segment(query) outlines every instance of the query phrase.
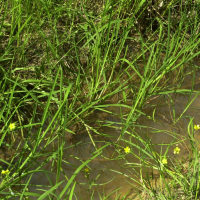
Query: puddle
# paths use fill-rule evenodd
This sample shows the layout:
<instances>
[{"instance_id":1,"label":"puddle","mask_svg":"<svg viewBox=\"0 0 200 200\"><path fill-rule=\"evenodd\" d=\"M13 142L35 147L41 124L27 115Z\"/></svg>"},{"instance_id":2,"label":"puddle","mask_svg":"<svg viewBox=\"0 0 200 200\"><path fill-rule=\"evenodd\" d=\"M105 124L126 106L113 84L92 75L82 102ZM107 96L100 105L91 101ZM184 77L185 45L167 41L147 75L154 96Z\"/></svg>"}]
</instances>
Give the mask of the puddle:
<instances>
[{"instance_id":1,"label":"puddle","mask_svg":"<svg viewBox=\"0 0 200 200\"><path fill-rule=\"evenodd\" d=\"M135 178L135 171L129 168L127 169L124 168L124 160L120 159L114 160L117 156L114 145L110 144L104 150L102 156L98 156L87 165L90 171L88 178L88 179L85 176L84 168L76 177L74 181L78 182L75 189L75 194L77 195L77 199L90 199L91 195L93 195L94 199L99 199L98 191L101 194L110 194L113 190L113 185L115 189L124 187L127 183L127 181L131 181L130 178ZM87 132L84 132L79 139L82 142L71 148L72 145L70 141L66 140L65 146L69 148L63 151L63 157L62 168L64 172L61 175L59 181L66 180L65 175L69 178L72 176L77 167L78 167L84 162L91 158L91 156L96 150L91 141L89 137ZM50 183L45 174L40 172L34 174L31 180L30 184L41 185L50 185ZM114 136L109 142L115 141L120 133L119 124L113 124L113 126L118 126L118 130L111 128L106 127L102 130L104 134L108 134ZM108 143L103 136L93 136L94 140L97 141L96 144L97 148L100 148ZM56 174L57 167L56 166L56 162L52 171L52 162L47 163L42 169L47 171L51 171ZM53 174L48 174L49 178L52 182L53 186L56 182L56 176ZM60 194L66 184L66 181L56 190L57 194ZM119 123L119 120L109 116L106 120ZM95 180L95 186L93 186L89 189L88 180L89 178L90 181ZM29 191L38 193L39 191L35 189L35 186L29 186ZM123 193L128 191L132 188L131 184L129 187L123 188ZM132 158L131 160L134 162L138 162L137 159ZM37 160L37 162L42 163L42 160ZM42 187L39 189L48 189L46 188ZM120 172L122 174L117 174L116 172ZM123 174L127 175L126 179ZM122 193L122 189L118 191ZM35 166L31 169L34 170ZM57 149L56 145L54 148ZM33 199L38 199L36 198L30 198ZM93 194L93 190L95 191ZM46 151L49 152L49 150Z\"/></svg>"},{"instance_id":2,"label":"puddle","mask_svg":"<svg viewBox=\"0 0 200 200\"><path fill-rule=\"evenodd\" d=\"M89 189L88 180L85 176L85 172L83 171L78 174L75 179L76 183L75 193L78 199L88 200L93 194L93 199L98 200L99 198L99 193L107 195L118 188L120 188L117 193L122 193L121 197L130 191L130 197L135 195L133 186L130 184L137 184L129 178L132 178L139 182L140 180L136 177L136 173L140 173L138 168L132 169L127 166L127 169L123 168L126 162L122 159L114 160L107 160L116 157L115 146L111 144L103 150L103 154L106 158L99 156L90 162L88 166L90 170L89 179L90 181L97 179L94 186ZM181 150L179 156L187 159L190 142L184 139L187 137L188 124L190 120L187 116L190 116L194 118L194 124L198 124L199 122L200 97L197 97L183 116L174 126L173 121L171 105L161 105L157 107L153 118L158 122L154 122L146 117L142 116L137 120L137 124L144 125L152 128L140 128L136 126L134 131L145 139L145 135L147 135L154 145L155 150L159 153L161 151L164 153L167 149L168 145L164 146L163 144L167 144L174 143L182 139L183 143L176 143ZM90 158L95 149L86 131L80 138L81 143L71 148L70 149L71 143L66 141L65 147L70 147L63 152L63 158L62 167L64 174L61 173L59 181L66 180L65 175L69 178L72 176L77 167ZM106 127L101 130L104 134L115 136L109 139L109 142L115 142L121 133L120 119L110 116L106 117L107 122L113 122L112 126L116 128L110 128ZM188 96L182 95L171 95L174 102L175 116L176 120L181 115L188 101ZM46 177L44 173L39 172L34 174L30 183L33 184L50 185L50 181ZM93 139L100 142L96 143L98 149L107 143L103 137L97 136ZM125 158L130 163L137 163L140 161L131 154L127 154ZM42 168L45 170L54 172L56 175L56 164L51 171L52 165L51 161ZM171 158L175 157L173 150L176 146L175 144L171 146L167 155ZM151 117L152 115L154 108L147 108L142 111ZM53 174L49 174L49 178L52 182L53 186L56 182L56 176ZM56 190L57 194L60 194L66 184L66 181ZM28 191L39 193L35 188L30 186ZM199 140L200 133L196 130L195 135L196 140ZM154 101L155 104L163 101L168 101L167 98ZM124 139L130 140L130 136L126 133ZM138 149L131 149L137 156L138 154ZM116 194L112 194L111 199L115 198ZM114 107L110 110L117 110ZM125 147L125 144L121 143L121 145ZM193 94L191 98L195 98ZM174 140L174 135L177 138ZM115 172L120 172L120 174ZM125 173L127 177L124 176Z\"/></svg>"},{"instance_id":3,"label":"puddle","mask_svg":"<svg viewBox=\"0 0 200 200\"><path fill-rule=\"evenodd\" d=\"M113 199L121 193L121 198L127 193L129 198L134 198L136 192L134 186L138 187L140 182L139 173L140 175L140 169L136 167L132 168L125 163L139 163L139 159L132 154L128 154L123 158L118 158L118 151L124 151L123 148L128 145L124 141L117 142L122 131L125 118L120 118L121 113L129 113L130 109L111 106L108 109L109 112L115 113L115 115L96 111L91 118L93 122L89 125L95 127L99 121L104 121L105 126L101 127L98 131L105 134L113 137L106 137L97 135L89 128L89 132L92 136L98 149L107 144L109 144L103 151L102 155L95 158L88 164L89 174L86 178L85 167L75 176L76 186L74 192L78 200L89 200L92 195L94 200L100 200L99 195L107 195L116 190L118 191L111 194L109 198ZM144 107L142 111L145 115L141 115L133 125L131 129L126 130L135 135L139 135L146 142L148 138L154 145L154 150L160 154L160 152L165 153L169 144L173 142L167 154L171 159L175 158L173 150L177 145L181 150L178 158L184 157L185 159L189 156L190 142L187 135L188 125L190 120L189 116L194 119L193 124L199 124L200 97L198 96L183 115L184 110L188 102L189 95L174 94L169 97L166 95L161 98L155 96L150 99ZM88 134L87 130L83 129L76 142L69 139L69 135L65 134L65 143L61 167L62 169L58 183L63 180L65 181L56 189L56 195L60 194L75 171L81 164L91 158L93 154L96 150ZM47 190L56 184L57 164L56 160L53 158L40 169L46 171L46 174L43 172L34 173L29 184L29 192L43 193L43 190ZM146 147L134 137L126 133L122 139L140 144L142 149ZM54 142L48 146L45 152L50 153L58 149L56 139ZM29 170L34 170L43 163L44 158L36 159L37 163L32 163L33 167ZM191 88L191 79L186 79L182 88ZM199 142L200 136L200 130L195 132L195 140ZM139 156L139 150L135 148L130 149L135 155ZM194 90L199 90L200 86L197 78ZM120 95L113 97L113 103L119 101ZM131 106L131 99L129 99L126 104ZM88 182L93 182L93 186L89 186ZM182 116L177 123L173 123L181 116ZM200 74L198 71L196 76L200 78ZM44 148L44 144L41 144L40 149ZM47 128L48 124L47 122L43 129ZM38 130L33 129L32 134ZM191 95L192 100L196 95ZM34 200L39 197L31 197ZM176 142L182 140L181 144ZM152 173L150 168L149 173ZM155 175L157 173L154 169ZM47 173L51 171L53 173ZM38 185L37 187L32 185ZM42 187L46 185L48 187ZM108 125L113 127L108 127Z\"/></svg>"}]
</instances>

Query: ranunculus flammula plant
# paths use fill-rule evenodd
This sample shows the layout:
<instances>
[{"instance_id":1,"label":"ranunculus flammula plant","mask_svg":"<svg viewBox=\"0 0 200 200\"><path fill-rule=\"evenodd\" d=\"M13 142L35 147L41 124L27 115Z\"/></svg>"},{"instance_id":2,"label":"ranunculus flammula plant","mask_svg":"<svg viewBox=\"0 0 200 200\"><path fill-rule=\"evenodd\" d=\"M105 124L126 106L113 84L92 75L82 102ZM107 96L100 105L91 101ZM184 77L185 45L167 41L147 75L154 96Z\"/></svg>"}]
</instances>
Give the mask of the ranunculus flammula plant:
<instances>
[{"instance_id":1,"label":"ranunculus flammula plant","mask_svg":"<svg viewBox=\"0 0 200 200\"><path fill-rule=\"evenodd\" d=\"M7 175L6 174L10 173L9 172L8 168L7 170L3 170L2 169L1 174Z\"/></svg>"},{"instance_id":2,"label":"ranunculus flammula plant","mask_svg":"<svg viewBox=\"0 0 200 200\"><path fill-rule=\"evenodd\" d=\"M16 126L15 123L11 123L9 126L10 131L11 130L15 129Z\"/></svg>"},{"instance_id":3,"label":"ranunculus flammula plant","mask_svg":"<svg viewBox=\"0 0 200 200\"><path fill-rule=\"evenodd\" d=\"M162 160L162 164L164 164L164 165L168 163L166 158L165 158L163 159Z\"/></svg>"},{"instance_id":4,"label":"ranunculus flammula plant","mask_svg":"<svg viewBox=\"0 0 200 200\"><path fill-rule=\"evenodd\" d=\"M90 170L87 168L85 168L85 172L88 173L89 173Z\"/></svg>"},{"instance_id":5,"label":"ranunculus flammula plant","mask_svg":"<svg viewBox=\"0 0 200 200\"><path fill-rule=\"evenodd\" d=\"M179 146L178 148L177 146L174 150L174 154L179 154L180 150Z\"/></svg>"},{"instance_id":6,"label":"ranunculus flammula plant","mask_svg":"<svg viewBox=\"0 0 200 200\"><path fill-rule=\"evenodd\" d=\"M130 152L130 148L129 147L125 147L127 148L124 148L125 153L129 153Z\"/></svg>"},{"instance_id":7,"label":"ranunculus flammula plant","mask_svg":"<svg viewBox=\"0 0 200 200\"><path fill-rule=\"evenodd\" d=\"M197 130L199 130L200 129L200 125L194 125L194 129Z\"/></svg>"}]
</instances>

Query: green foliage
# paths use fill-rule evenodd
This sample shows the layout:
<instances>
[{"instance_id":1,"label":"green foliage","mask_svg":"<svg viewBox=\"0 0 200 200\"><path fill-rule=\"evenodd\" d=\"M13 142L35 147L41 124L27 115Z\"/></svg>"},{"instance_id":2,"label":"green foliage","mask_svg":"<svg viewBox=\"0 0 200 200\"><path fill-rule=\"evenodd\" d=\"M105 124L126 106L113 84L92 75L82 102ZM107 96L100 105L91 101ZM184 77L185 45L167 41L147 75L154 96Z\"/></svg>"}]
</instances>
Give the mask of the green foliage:
<instances>
[{"instance_id":1,"label":"green foliage","mask_svg":"<svg viewBox=\"0 0 200 200\"><path fill-rule=\"evenodd\" d=\"M5 153L4 158L0 157L2 175L1 176L0 193L4 199L20 198L55 199L70 199L79 198L76 188L81 184L89 188L87 192L92 200L97 192L93 188L101 186L106 187L107 182L99 183L102 171L94 178L90 164L97 158L118 162L121 167L127 170L127 174L115 169L105 169L121 176L130 178L130 184L148 193L149 198L164 199L177 199L176 189L181 187L185 198L199 199L199 155L193 134L193 119L190 118L187 137L180 139L176 132L166 132L174 137L170 144L160 144L160 152L154 149L154 143L146 136L137 133L136 129L150 129L143 124L138 124L137 120L141 117L156 121L154 115L158 105L148 104L155 95L159 98L167 97L173 106L172 94L197 95L189 102L177 118L174 107L172 110L173 126L183 117L187 110L200 93L194 90L195 74L199 67L195 65L189 65L199 54L199 18L198 14L199 3L191 1L149 1L145 0L101 1L78 1L16 0L14 1L1 1L0 48L0 109L0 150ZM191 148L191 160L188 164L188 173L183 173L183 165L180 160L169 158L168 153L173 146L182 142L189 138ZM106 115L114 115L121 120L117 124L120 128L120 133L117 138L113 133L107 134L102 132L102 128L116 128L114 122L101 118L95 118L95 113L102 113ZM85 159L71 153L75 148L82 147L84 134L89 138L94 151ZM158 171L161 184L159 191L152 187L147 169L153 169ZM114 194L115 199L122 199L129 198L129 191L122 198L119 187L108 194L99 192L98 199L112 199ZM48 185L32 185L32 181L37 174L42 174L48 181ZM182 88L182 84L187 75L192 75L192 88ZM104 153L108 147L114 147L114 154L108 158ZM88 182L80 183L75 178L84 173ZM144 110L145 106L153 108L152 116L147 115ZM131 164L127 156L131 155L137 157L137 162ZM73 170L72 175L66 174L64 166L70 166ZM111 107L117 108L120 112L112 112ZM153 129L154 132L165 132L165 130ZM134 178L129 176L128 172L135 173ZM79 164L70 163L71 158ZM51 167L46 170L47 163ZM170 183L166 181L166 177L170 179ZM145 175L141 172L147 170ZM85 172L86 166L89 171ZM66 151L68 156L66 161ZM62 191L57 190L62 187Z\"/></svg>"}]
</instances>

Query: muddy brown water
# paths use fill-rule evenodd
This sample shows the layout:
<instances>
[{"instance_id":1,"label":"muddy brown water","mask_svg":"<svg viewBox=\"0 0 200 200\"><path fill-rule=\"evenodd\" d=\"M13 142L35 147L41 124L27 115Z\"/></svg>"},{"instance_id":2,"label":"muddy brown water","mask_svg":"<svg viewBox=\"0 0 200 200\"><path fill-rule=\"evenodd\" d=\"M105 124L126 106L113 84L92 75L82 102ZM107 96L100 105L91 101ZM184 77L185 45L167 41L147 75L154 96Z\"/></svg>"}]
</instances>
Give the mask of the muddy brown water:
<instances>
[{"instance_id":1,"label":"muddy brown water","mask_svg":"<svg viewBox=\"0 0 200 200\"><path fill-rule=\"evenodd\" d=\"M85 172L80 172L75 179L76 183L75 193L78 199L89 200L93 194L93 199L98 200L100 194L105 196L117 189L119 191L110 195L111 200L115 198L117 194L121 193L122 198L128 191L129 193L128 197L134 198L135 194L133 185L138 186L138 184L129 178L133 178L140 183L140 179L135 175L140 172L138 168L132 169L125 164L125 160L121 159L117 160L109 160L99 156L90 162L88 165L90 169L89 180L95 180L99 175L99 178L95 181L95 185L90 188L88 184L88 180L85 176ZM184 140L187 136L188 124L190 120L188 116L194 117L193 124L200 124L200 118L199 114L200 104L200 97L198 96L193 102L188 110L183 115L181 119L174 125L173 121L171 105L166 104L158 106L154 115L156 122L146 117L142 116L137 120L138 124L146 126L150 128L141 128L136 126L134 131L141 135L147 135L151 140L154 145L155 150L160 154L161 150L163 155L167 149L168 145L172 142L177 142L177 146L181 149L179 157L187 158L190 150L190 145L189 140ZM62 167L64 172L69 179L72 176L76 168L69 165L80 166L85 161L90 158L95 149L87 133L83 133L80 139L81 139L82 143L74 147L68 149L63 152L63 158ZM115 143L121 132L120 119L109 115L106 120L114 123L115 128L104 128L100 131L106 134L116 136L109 139ZM188 96L184 95L171 95L174 102L175 118L177 119L183 112L188 101ZM32 184L49 185L49 181L44 173L39 172L33 175L30 183ZM111 145L103 149L103 155L108 158L114 158L115 148ZM48 162L43 169L54 172L55 174L49 174L49 177L54 184L56 180L56 169L51 170L53 164ZM128 163L137 163L140 161L132 154L127 154L125 157ZM58 195L63 189L67 182L65 177L61 172L60 180L66 180L56 191ZM175 157L173 150L176 146L174 143L170 148L167 156L171 159ZM96 137L95 141L102 141L96 144L98 148L106 144L101 137ZM147 115L152 116L153 108L147 108L143 110ZM195 132L195 140L199 142L200 136L200 130ZM36 187L30 186L28 191L37 192ZM167 99L154 100L154 103L158 103ZM136 148L132 150L137 156L139 152ZM130 135L126 134L124 138L128 140L130 139ZM66 146L71 146L70 142L66 142ZM117 110L114 106L112 109L117 112ZM177 138L174 141L174 134ZM184 142L178 142L182 139ZM190 98L194 98L193 94ZM121 143L125 148L125 144ZM73 155L73 157L69 157L69 155Z\"/></svg>"},{"instance_id":2,"label":"muddy brown water","mask_svg":"<svg viewBox=\"0 0 200 200\"><path fill-rule=\"evenodd\" d=\"M122 120L114 115L103 115L103 120L105 120L105 124L112 122L112 128L104 126L99 131L104 134L113 135L107 140L101 136L96 136L90 131L96 144L97 148L99 148L106 144L106 142L112 143L104 149L102 155L95 158L88 165L90 172L87 179L85 175L84 169L78 173L74 180L77 183L74 192L78 200L87 200L92 198L95 200L99 200L102 195L106 196L112 193L109 197L113 199L121 193L121 198L128 192L127 198L133 198L137 195L135 187L138 187L141 180L138 175L141 172L139 167L132 168L126 163L139 163L138 158L132 154L127 154L124 159L114 159L119 155L116 151L116 146L111 142L116 142L120 135L123 127L123 120ZM145 116L140 116L135 123L133 130L129 129L128 130L131 134L134 129L134 132L141 136L145 141L147 136L149 138L154 146L156 152L164 154L169 144L173 142L174 143L169 149L167 156L172 159L177 155L173 155L173 150L177 145L181 150L179 155L178 155L179 158L184 157L186 160L189 155L190 149L190 143L188 139L188 124L190 120L189 115L193 120L193 124L200 124L200 96L197 96L196 98L187 110L182 114L185 108L188 103L189 95L174 94L170 96L173 101L173 104L170 103L170 99L166 96L159 98L156 96L151 98L142 111L148 116L152 117L153 115L154 121ZM76 145L66 138L65 149L63 152L62 169L59 181L65 180L56 190L56 194L60 194L77 167L78 167L84 162L91 158L93 154L96 150L92 143L87 131L84 131L79 138L80 143ZM50 171L53 173L48 173L48 178L44 172L38 172L33 175L29 184L29 192L43 193L43 190L47 190L51 188L50 185L54 186L56 182L56 171L57 173L56 162L53 166L53 159L43 166L42 170ZM116 114L120 115L121 110L118 107L110 106L109 110ZM194 90L199 91L200 87L199 80L200 72L196 73L197 78ZM187 78L183 84L183 88L190 88L192 79ZM124 134L124 139L137 143L135 139L128 134ZM196 131L194 136L196 141L200 141L200 130ZM175 114L174 115L177 120L181 114L182 115L181 119L174 124L173 111L172 107L174 107ZM140 156L138 148L132 148L131 150L135 155ZM52 152L54 147L56 150L57 144L53 144L56 146L49 145L48 151ZM100 118L102 113L97 111L95 114L97 119ZM119 143L123 147L121 152L126 145L123 141ZM91 186L87 183L92 181L95 180L94 185L90 187ZM129 112L128 109L122 109L123 113ZM37 197L30 197L31 200L39 199ZM196 96L192 93L190 101ZM42 163L43 160L37 160L38 163ZM155 175L157 172L155 169L154 171ZM32 185L41 185L37 187ZM34 166L30 171L35 169ZM157 105L154 107L149 105ZM175 135L177 139L173 139ZM144 144L138 143L140 145ZM41 148L43 147L41 143ZM116 190L116 192L111 193Z\"/></svg>"}]
</instances>

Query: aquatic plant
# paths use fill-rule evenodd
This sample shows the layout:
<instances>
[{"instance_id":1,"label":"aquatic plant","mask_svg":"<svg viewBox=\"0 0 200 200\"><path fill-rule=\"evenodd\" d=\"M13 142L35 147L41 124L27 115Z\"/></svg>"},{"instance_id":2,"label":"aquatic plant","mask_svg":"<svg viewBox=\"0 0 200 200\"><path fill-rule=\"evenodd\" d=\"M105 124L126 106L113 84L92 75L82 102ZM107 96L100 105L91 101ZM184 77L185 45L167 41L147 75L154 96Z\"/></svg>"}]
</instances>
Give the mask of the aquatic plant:
<instances>
[{"instance_id":1,"label":"aquatic plant","mask_svg":"<svg viewBox=\"0 0 200 200\"><path fill-rule=\"evenodd\" d=\"M15 127L15 123L11 123L9 126L10 131L11 130L14 130L16 126Z\"/></svg>"},{"instance_id":2,"label":"aquatic plant","mask_svg":"<svg viewBox=\"0 0 200 200\"><path fill-rule=\"evenodd\" d=\"M176 147L174 150L174 154L179 154L180 150L180 148Z\"/></svg>"},{"instance_id":3,"label":"aquatic plant","mask_svg":"<svg viewBox=\"0 0 200 200\"><path fill-rule=\"evenodd\" d=\"M130 152L130 148L129 147L125 147L127 148L124 148L125 153L129 153Z\"/></svg>"},{"instance_id":4,"label":"aquatic plant","mask_svg":"<svg viewBox=\"0 0 200 200\"><path fill-rule=\"evenodd\" d=\"M148 199L176 199L180 198L191 199L199 199L199 153L197 136L199 125L193 125L193 118L186 113L200 93L195 87L198 65L194 63L199 54L200 37L199 28L199 3L195 1L154 1L140 0L106 1L102 2L94 1L36 1L2 1L1 11L0 40L0 85L0 103L1 107L0 118L0 161L2 181L0 189L1 199L15 198L60 199L83 199L82 187L87 199L136 199L131 193L136 190L135 194L138 198L142 195L141 200L146 195ZM180 95L188 96L188 100L180 114L176 112L176 101L174 97ZM170 142L156 143L156 137L150 138L154 134L165 134L171 137ZM170 118L157 112L162 105L169 106ZM178 123L183 119L188 121L188 127L182 131L183 125ZM146 125L149 120L157 124L154 128ZM152 186L153 181L159 179L160 186ZM183 152L188 152L189 158L181 158ZM107 190L109 183L114 185L113 191ZM183 83L190 78L191 82L186 87ZM115 186L120 183L124 186L122 188ZM115 181L119 176L121 181ZM118 120L113 121L112 117ZM183 104L182 100L179 105Z\"/></svg>"},{"instance_id":5,"label":"aquatic plant","mask_svg":"<svg viewBox=\"0 0 200 200\"><path fill-rule=\"evenodd\" d=\"M8 168L7 170L3 170L2 169L1 174L5 175L9 173L9 172Z\"/></svg>"},{"instance_id":6,"label":"aquatic plant","mask_svg":"<svg viewBox=\"0 0 200 200\"><path fill-rule=\"evenodd\" d=\"M163 159L162 160L162 164L164 164L164 165L168 163L166 158L165 158Z\"/></svg>"}]
</instances>

